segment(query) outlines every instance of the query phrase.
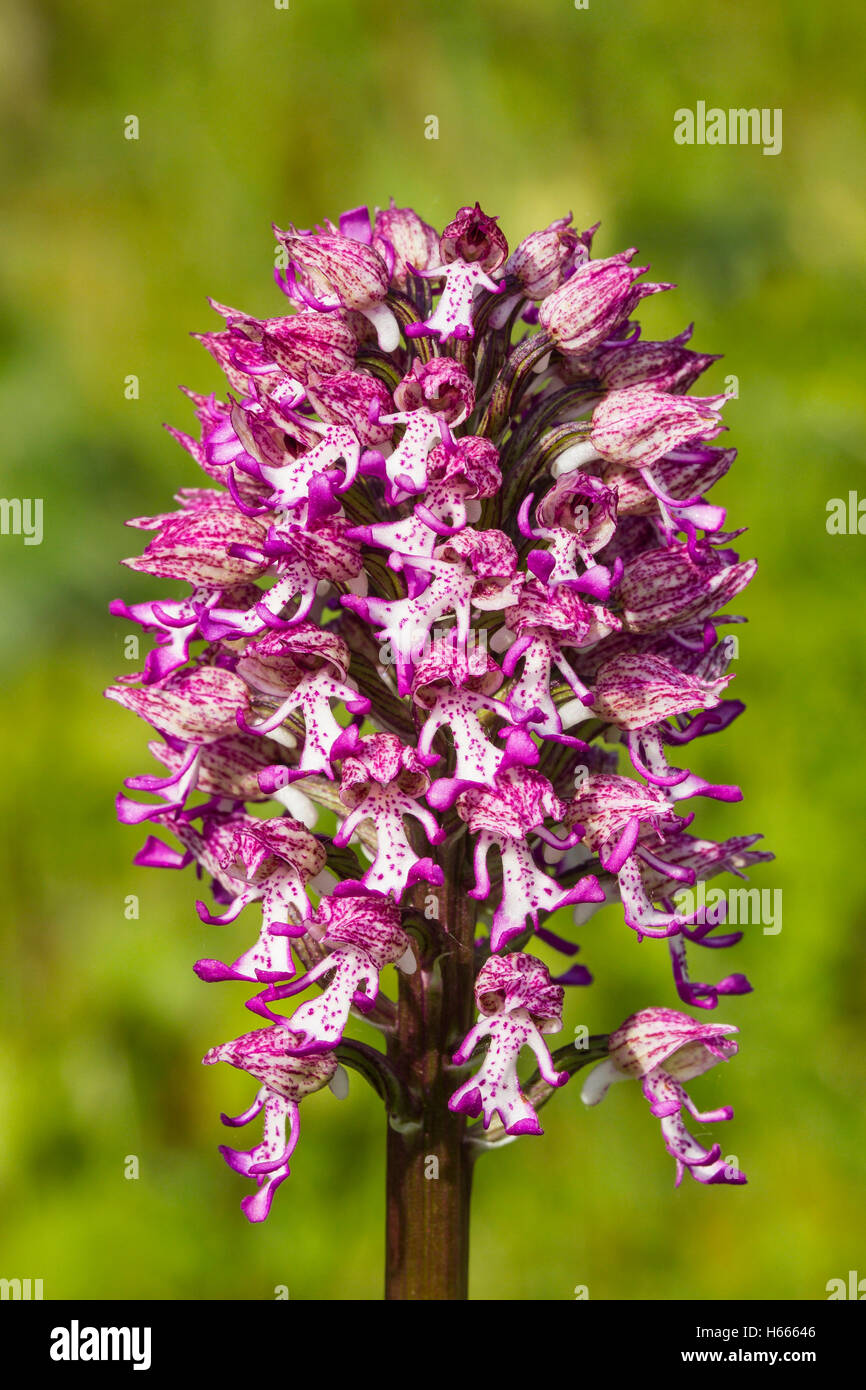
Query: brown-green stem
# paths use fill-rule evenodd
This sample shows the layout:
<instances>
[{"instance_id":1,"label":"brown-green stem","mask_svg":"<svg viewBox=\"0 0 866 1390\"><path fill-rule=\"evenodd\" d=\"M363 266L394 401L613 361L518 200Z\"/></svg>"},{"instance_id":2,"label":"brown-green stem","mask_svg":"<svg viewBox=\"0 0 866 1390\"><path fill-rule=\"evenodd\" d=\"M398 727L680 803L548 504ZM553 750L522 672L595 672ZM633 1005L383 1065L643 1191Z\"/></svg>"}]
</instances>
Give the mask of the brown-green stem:
<instances>
[{"instance_id":1,"label":"brown-green stem","mask_svg":"<svg viewBox=\"0 0 866 1390\"><path fill-rule=\"evenodd\" d=\"M466 1118L448 1110L448 1099L457 1084L450 1058L472 1024L476 903L466 895L464 837L439 855L446 881L436 890L423 885L415 890L415 903L430 928L425 945L418 947L418 969L411 975L401 974L395 1027L388 1039L388 1059L409 1099L410 1113L419 1117L414 1123L389 1123L386 1162L386 1260L385 1297L390 1300L462 1300L468 1296L469 1222L472 1156L465 1142Z\"/></svg>"}]
</instances>

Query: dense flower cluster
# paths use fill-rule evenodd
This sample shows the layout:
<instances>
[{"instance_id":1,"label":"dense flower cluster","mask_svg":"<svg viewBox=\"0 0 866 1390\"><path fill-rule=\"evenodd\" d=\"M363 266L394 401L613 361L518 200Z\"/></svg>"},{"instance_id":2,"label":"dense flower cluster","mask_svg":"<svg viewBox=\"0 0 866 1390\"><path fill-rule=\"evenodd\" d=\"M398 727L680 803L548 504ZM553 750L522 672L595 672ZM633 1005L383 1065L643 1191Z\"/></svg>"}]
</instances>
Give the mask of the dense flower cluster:
<instances>
[{"instance_id":1,"label":"dense flower cluster","mask_svg":"<svg viewBox=\"0 0 866 1390\"><path fill-rule=\"evenodd\" d=\"M225 326L199 336L227 378L226 397L192 395L199 436L170 431L205 474L202 485L179 488L176 510L128 523L153 535L130 569L187 584L185 596L111 607L155 637L141 675L121 678L106 693L153 726L159 774L130 777L117 805L121 821L154 827L135 862L169 869L192 865L209 880L214 904L196 906L214 930L214 955L195 966L202 980L244 982L252 1009L269 1024L207 1053L249 1072L261 1084L254 1104L230 1126L264 1116L264 1140L247 1153L223 1148L228 1164L258 1185L243 1207L251 1221L263 1220L297 1141L299 1099L329 1083L339 1091L344 1029L351 1015L393 1028L378 982L387 965L414 971L413 918L444 883L440 847L465 837L473 870L464 889L478 904L476 1026L454 1041L452 1109L517 1135L542 1132L516 1071L519 1053L528 1047L548 1089L567 1083L574 1068L556 1065L542 1036L560 1029L564 989L592 978L575 964L554 980L527 948L538 938L571 958L578 947L543 925L548 914L571 905L580 924L605 902L620 902L630 932L667 941L678 998L702 1009L751 987L742 975L695 986L687 975L687 945L729 947L741 934L674 906L678 889L766 858L748 835L717 844L689 833L696 797L738 801L740 790L703 779L696 740L724 730L744 707L729 695L728 651L717 627L755 571L706 493L729 470L736 451L716 445L725 397L690 393L714 358L689 347L691 328L666 342L645 342L634 315L642 299L673 287L643 280L632 250L593 260L593 234L562 218L510 249L494 217L464 206L440 235L413 211L392 206L372 216L362 207L311 231L277 230L286 313L262 319L213 302ZM640 1078L678 1168L706 1182L744 1181L682 1128L683 1082L734 1051L727 1029L658 1008L637 1014L611 1035L609 1057L589 1076L588 1101L622 1075ZM258 901L261 926L234 945L221 933ZM318 985L290 1016L270 1008Z\"/></svg>"}]
</instances>

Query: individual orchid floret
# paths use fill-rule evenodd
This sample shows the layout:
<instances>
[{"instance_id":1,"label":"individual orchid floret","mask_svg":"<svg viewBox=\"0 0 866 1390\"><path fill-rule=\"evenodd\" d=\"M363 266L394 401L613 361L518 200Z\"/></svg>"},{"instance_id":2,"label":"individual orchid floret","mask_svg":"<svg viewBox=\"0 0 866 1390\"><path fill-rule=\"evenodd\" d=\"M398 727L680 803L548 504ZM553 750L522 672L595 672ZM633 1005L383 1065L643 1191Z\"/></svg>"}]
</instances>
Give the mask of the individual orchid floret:
<instances>
[{"instance_id":1,"label":"individual orchid floret","mask_svg":"<svg viewBox=\"0 0 866 1390\"><path fill-rule=\"evenodd\" d=\"M634 633L653 633L698 627L726 605L748 585L758 568L755 561L740 562L730 553L708 550L697 558L690 554L687 545L675 545L646 549L626 564L617 592L623 627ZM710 631L710 646L715 640L715 633Z\"/></svg>"},{"instance_id":2,"label":"individual orchid floret","mask_svg":"<svg viewBox=\"0 0 866 1390\"><path fill-rule=\"evenodd\" d=\"M505 264L506 293L489 315L492 328L503 328L510 316L522 304L528 304L522 316L526 322L538 322L538 312L533 302L541 301L563 285L578 267L588 260L596 226L583 233L571 227L571 214L554 221L545 229L531 233L518 245ZM512 291L511 286L516 283L517 291Z\"/></svg>"},{"instance_id":3,"label":"individual orchid floret","mask_svg":"<svg viewBox=\"0 0 866 1390\"><path fill-rule=\"evenodd\" d=\"M655 908L648 895L641 872L642 862L660 871L670 867L654 852L653 843L661 847L665 836L682 828L683 822L662 790L617 775L592 774L583 779L563 818L566 826L581 825L586 845L598 855L603 868L617 877L626 922L640 936L666 937L677 933L695 917ZM687 883L694 882L692 873L674 868L671 875Z\"/></svg>"},{"instance_id":4,"label":"individual orchid floret","mask_svg":"<svg viewBox=\"0 0 866 1390\"><path fill-rule=\"evenodd\" d=\"M579 266L587 263L594 229L582 234L570 225L571 214L552 222L546 229L532 233L517 246L505 263L505 274L519 282L522 293L527 299L538 301L546 298L565 283Z\"/></svg>"},{"instance_id":5,"label":"individual orchid floret","mask_svg":"<svg viewBox=\"0 0 866 1390\"><path fill-rule=\"evenodd\" d=\"M118 818L126 824L138 824L158 816L169 807L181 808L197 785L204 747L235 734L237 714L249 712L249 693L242 680L230 671L219 666L200 666L189 671L172 675L167 681L138 688L125 685L109 687L104 694L151 723L180 757L168 777L139 776L126 779L125 785L131 790L154 793L161 797L161 803L145 804L120 794L117 799Z\"/></svg>"},{"instance_id":6,"label":"individual orchid floret","mask_svg":"<svg viewBox=\"0 0 866 1390\"><path fill-rule=\"evenodd\" d=\"M512 678L522 658L522 672L509 691L506 700L514 723L531 720L535 732L546 737L559 738L563 733L563 707L558 709L551 692L551 680L555 669L573 692L569 722L585 717L586 707L592 704L593 695L566 656L565 648L590 646L619 628L619 619L600 605L587 603L573 588L566 585L550 590L529 582L524 588L517 603L505 611L508 631L514 635L507 648L503 663L504 674Z\"/></svg>"},{"instance_id":7,"label":"individual orchid floret","mask_svg":"<svg viewBox=\"0 0 866 1390\"><path fill-rule=\"evenodd\" d=\"M350 236L300 234L291 229L285 233L277 231L277 236L286 249L294 271L293 285L303 302L317 310L345 309L358 311L371 322L376 331L381 351L392 352L399 346L399 328L393 313L384 302L388 292L390 276L386 262L376 249Z\"/></svg>"},{"instance_id":8,"label":"individual orchid floret","mask_svg":"<svg viewBox=\"0 0 866 1390\"><path fill-rule=\"evenodd\" d=\"M437 336L443 344L449 337L464 339L474 337L473 306L479 288L498 295L501 288L491 277L491 273L501 266L507 255L507 243L494 218L485 215L477 203L474 208L464 207L444 231L440 242L441 264L427 268L423 273L426 278L445 277L445 285L436 309L425 322L410 325L406 332L408 337Z\"/></svg>"},{"instance_id":9,"label":"individual orchid floret","mask_svg":"<svg viewBox=\"0 0 866 1390\"><path fill-rule=\"evenodd\" d=\"M527 568L548 586L567 584L593 598L607 600L622 571L621 563L613 572L595 562L595 554L611 540L616 528L617 494L596 477L576 471L562 475L536 506L536 527L530 527L528 519L533 497L529 495L521 508L519 522L523 535L548 542L549 549L529 551Z\"/></svg>"},{"instance_id":10,"label":"individual orchid floret","mask_svg":"<svg viewBox=\"0 0 866 1390\"><path fill-rule=\"evenodd\" d=\"M272 776L260 776L260 786L271 792L300 778L316 773L332 780L331 749L345 731L334 715L332 703L343 704L352 714L366 714L370 708L370 701L348 682L349 652L341 638L310 623L300 623L286 632L271 632L246 645L237 663L237 672L255 693L278 699L278 708L262 721L250 725L243 714L238 715L238 724L246 733L267 734L279 729L291 714L303 717L304 733L300 759L294 767L280 766L272 769Z\"/></svg>"},{"instance_id":11,"label":"individual orchid floret","mask_svg":"<svg viewBox=\"0 0 866 1390\"><path fill-rule=\"evenodd\" d=\"M665 283L634 284L647 267L633 268L628 263L637 252L633 249L606 259L587 262L579 267L563 285L544 299L539 310L539 322L562 353L586 354L613 337L627 321L641 299L674 287Z\"/></svg>"},{"instance_id":12,"label":"individual orchid floret","mask_svg":"<svg viewBox=\"0 0 866 1390\"><path fill-rule=\"evenodd\" d=\"M502 671L480 645L463 652L452 637L440 640L416 667L411 693L416 706L430 711L418 738L417 753L422 763L431 768L441 757L433 749L433 742L440 730L449 729L456 759L450 776L434 781L427 795L428 803L440 811L450 806L461 791L474 784L490 786L502 759L503 749L489 738L481 717L485 711L510 722L509 707L492 697L503 681Z\"/></svg>"},{"instance_id":13,"label":"individual orchid floret","mask_svg":"<svg viewBox=\"0 0 866 1390\"><path fill-rule=\"evenodd\" d=\"M468 526L443 542L434 553L434 558L471 567L477 579L471 590L471 607L482 613L497 613L514 604L525 582L525 575L519 570L517 552L510 538L499 529L482 530ZM456 628L461 632L460 615Z\"/></svg>"},{"instance_id":14,"label":"individual orchid floret","mask_svg":"<svg viewBox=\"0 0 866 1390\"><path fill-rule=\"evenodd\" d=\"M602 665L595 678L593 710L602 718L623 731L632 762L637 772L654 786L673 787L685 781L689 774L688 770L672 769L665 760L662 741L663 728L672 717L694 709L711 710L720 704L721 693L733 677L725 674L711 680L688 674L663 657L647 652L623 652Z\"/></svg>"},{"instance_id":15,"label":"individual orchid floret","mask_svg":"<svg viewBox=\"0 0 866 1390\"><path fill-rule=\"evenodd\" d=\"M210 1049L203 1059L205 1066L223 1061L250 1074L263 1083L252 1105L238 1117L221 1116L223 1125L241 1127L263 1113L264 1131L262 1142L249 1151L240 1151L221 1144L220 1151L227 1164L238 1174L256 1179L257 1191L242 1199L241 1207L250 1222L261 1222L268 1216L275 1191L290 1174L289 1162L299 1139L299 1101L305 1096L334 1083L340 1067L332 1054L299 1057L289 1050L297 1040L290 1029L281 1024L248 1033L232 1041Z\"/></svg>"},{"instance_id":16,"label":"individual orchid floret","mask_svg":"<svg viewBox=\"0 0 866 1390\"><path fill-rule=\"evenodd\" d=\"M507 1135L543 1134L537 1114L522 1090L517 1074L517 1063L522 1049L527 1045L535 1055L542 1078L555 1088L568 1082L569 1072L557 1072L542 1035L560 1031L564 989L551 981L546 965L529 955L518 951L503 957L491 956L480 970L475 983L475 1000L482 1017L467 1035L452 1060L457 1066L468 1062L479 1043L487 1040L488 1046L479 1070L458 1088L448 1102L450 1110L482 1118L485 1131L498 1114Z\"/></svg>"},{"instance_id":17,"label":"individual orchid floret","mask_svg":"<svg viewBox=\"0 0 866 1390\"><path fill-rule=\"evenodd\" d=\"M713 439L725 428L718 413L728 399L724 394L707 397L675 395L651 386L637 385L625 389L612 391L595 407L589 437L590 443L604 459L639 469L651 489L658 491L651 471L654 464L673 450Z\"/></svg>"},{"instance_id":18,"label":"individual orchid floret","mask_svg":"<svg viewBox=\"0 0 866 1390\"><path fill-rule=\"evenodd\" d=\"M480 580L510 580L517 569L517 554L512 541L503 531L497 529L483 530L475 528L464 528L460 533L444 541L437 553L444 560L471 565L473 571Z\"/></svg>"},{"instance_id":19,"label":"individual orchid floret","mask_svg":"<svg viewBox=\"0 0 866 1390\"><path fill-rule=\"evenodd\" d=\"M491 949L497 951L527 930L527 919L537 930L540 912L551 912L566 905L589 901L603 901L604 895L594 877L585 875L573 889L562 888L536 862L526 836L531 832L546 843L565 848L575 840L561 840L543 826L547 817L561 823L567 809L555 794L547 778L527 767L513 764L500 770L491 789L469 788L458 797L456 810L477 837L474 850L475 884L468 895L484 902L490 897L492 887L487 855L496 847L502 862L502 894L491 923Z\"/></svg>"},{"instance_id":20,"label":"individual orchid floret","mask_svg":"<svg viewBox=\"0 0 866 1390\"><path fill-rule=\"evenodd\" d=\"M631 1015L608 1039L609 1056L590 1073L582 1088L583 1103L593 1106L603 1099L612 1082L638 1078L653 1114L660 1118L665 1147L676 1160L676 1186L680 1185L685 1170L700 1183L741 1185L747 1181L743 1173L723 1160L718 1143L707 1151L686 1129L681 1112L683 1107L702 1124L729 1120L734 1116L731 1106L705 1112L698 1111L681 1084L699 1076L721 1061L727 1061L737 1053L737 1042L726 1036L739 1030L731 1024L698 1023L687 1016L668 1009L652 1008Z\"/></svg>"},{"instance_id":21,"label":"individual orchid floret","mask_svg":"<svg viewBox=\"0 0 866 1390\"><path fill-rule=\"evenodd\" d=\"M376 210L372 234L372 245L384 259L393 258L392 281L400 290L407 290L412 272L420 274L439 261L439 235L434 228L422 220L412 208L397 208L393 197L388 208Z\"/></svg>"},{"instance_id":22,"label":"individual orchid floret","mask_svg":"<svg viewBox=\"0 0 866 1390\"><path fill-rule=\"evenodd\" d=\"M432 847L441 842L445 833L431 812L419 804L418 798L429 789L430 779L414 750L406 746L393 734L381 733L359 740L355 729L353 738L344 734L343 747L336 745L331 754L343 758L340 796L348 812L332 842L338 846L347 845L356 829L365 821L372 821L377 837L376 857L363 876L364 887L382 894L393 893L398 901L407 887L416 882L442 883L442 870L428 857L417 856L412 847L403 821L409 816L418 822Z\"/></svg>"},{"instance_id":23,"label":"individual orchid floret","mask_svg":"<svg viewBox=\"0 0 866 1390\"><path fill-rule=\"evenodd\" d=\"M478 521L482 512L478 500L496 496L502 483L498 451L490 441L482 436L465 435L446 444L435 445L428 456L428 487L431 493L425 499L425 506L439 519L449 516L452 529L456 530Z\"/></svg>"},{"instance_id":24,"label":"individual orchid floret","mask_svg":"<svg viewBox=\"0 0 866 1390\"><path fill-rule=\"evenodd\" d=\"M239 513L228 494L206 489L187 489L182 497L183 507L180 511L150 518L137 518L132 524L141 529L154 529L157 533L141 556L128 558L122 562L130 569L157 577L188 581L198 588L217 589L260 577L268 567L268 559L257 554L265 538L267 528L258 520ZM244 552L238 555L236 547Z\"/></svg>"},{"instance_id":25,"label":"individual orchid floret","mask_svg":"<svg viewBox=\"0 0 866 1390\"><path fill-rule=\"evenodd\" d=\"M268 1004L297 994L328 977L328 983L319 997L299 1006L289 1021L296 1040L292 1046L297 1056L331 1050L341 1039L353 1005L365 1013L372 1009L378 994L380 972L391 963L411 974L416 967L411 940L401 927L401 913L393 898L361 891L323 899L307 924L310 935L327 952L316 965L291 983L270 988L249 1002L252 1009L270 1018L279 1017L269 1012Z\"/></svg>"}]
</instances>

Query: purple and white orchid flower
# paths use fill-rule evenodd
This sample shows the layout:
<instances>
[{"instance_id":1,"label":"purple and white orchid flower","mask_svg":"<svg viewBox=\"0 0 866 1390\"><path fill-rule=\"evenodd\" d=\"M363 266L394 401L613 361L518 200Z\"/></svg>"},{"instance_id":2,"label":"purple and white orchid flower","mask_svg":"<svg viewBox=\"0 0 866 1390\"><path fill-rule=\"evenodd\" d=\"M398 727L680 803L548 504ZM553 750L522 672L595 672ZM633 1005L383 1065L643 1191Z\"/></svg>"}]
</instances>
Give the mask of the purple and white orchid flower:
<instances>
[{"instance_id":1,"label":"purple and white orchid flower","mask_svg":"<svg viewBox=\"0 0 866 1390\"><path fill-rule=\"evenodd\" d=\"M481 1017L467 1035L453 1059L456 1066L467 1062L482 1041L489 1043L479 1070L458 1088L449 1101L449 1109L475 1117L483 1116L484 1130L498 1114L507 1135L543 1134L537 1114L522 1090L516 1073L520 1051L527 1046L535 1054L542 1078L557 1089L570 1079L568 1072L556 1072L542 1034L558 1033L562 1025L563 986L552 983L546 966L532 956L517 951L504 956L492 956L479 971L475 987L475 998Z\"/></svg>"},{"instance_id":2,"label":"purple and white orchid flower","mask_svg":"<svg viewBox=\"0 0 866 1390\"><path fill-rule=\"evenodd\" d=\"M268 1216L275 1191L290 1174L289 1162L300 1136L299 1102L303 1097L329 1085L339 1094L339 1085L334 1083L340 1069L333 1054L299 1057L291 1050L297 1036L283 1024L247 1033L233 1041L211 1048L202 1061L207 1066L223 1061L247 1072L262 1083L253 1104L238 1117L221 1116L223 1123L233 1128L245 1125L263 1114L264 1130L262 1142L245 1152L221 1144L220 1152L229 1166L241 1176L255 1178L258 1191L242 1199L241 1207L249 1222L258 1223Z\"/></svg>"},{"instance_id":3,"label":"purple and white orchid flower","mask_svg":"<svg viewBox=\"0 0 866 1390\"><path fill-rule=\"evenodd\" d=\"M551 1057L544 1037L560 1029L565 989L593 980L582 964L552 980L535 947L576 954L570 929L613 907L662 966L681 1001L706 1011L752 987L735 971L714 984L690 979L688 950L734 946L741 935L692 888L770 859L748 834L714 842L690 830L701 799L736 803L740 790L702 775L703 738L724 732L745 707L728 696L730 651L720 627L744 621L728 609L756 573L708 492L731 469L736 450L717 447L724 396L691 394L716 357L691 347L692 328L665 342L643 341L636 315L643 298L674 287L645 280L631 250L593 258L594 235L560 216L510 249L496 218L467 203L441 231L393 200L386 209L355 208L312 229L276 232L285 258L274 276L283 298L260 318L211 299L223 326L197 336L226 377L225 393L190 397L198 431L169 430L200 474L177 489L174 510L130 522L151 538L127 569L187 587L167 597L115 599L111 611L154 637L141 674L121 676L105 694L149 723L159 774L130 777L117 805L121 821L151 828L137 864L204 873L214 899L196 910L224 945L193 966L201 980L242 982L249 1007L271 1025L208 1052L258 1078L257 1099L231 1126L262 1116L265 1136L249 1151L222 1149L229 1165L258 1185L242 1205L251 1222L265 1219L297 1142L299 1099L356 1069L388 1107L389 1297L464 1297L469 1166L480 1149L541 1129L536 1109L587 1061L605 1057L583 1091L593 1103L614 1079L639 1078L678 1166L702 1182L738 1184L743 1176L684 1129L683 1106L703 1122L730 1118L730 1111L696 1112L682 1084L734 1052L730 1028L655 1008L635 1015L585 1055L569 1044ZM517 1063L528 1048L538 1072L522 1089ZM359 1025L380 1031L379 1049L350 1036ZM420 1176L433 1156L440 1165L437 1183ZM473 1075L454 1077L486 1045Z\"/></svg>"},{"instance_id":4,"label":"purple and white orchid flower","mask_svg":"<svg viewBox=\"0 0 866 1390\"><path fill-rule=\"evenodd\" d=\"M582 1099L589 1107L600 1102L613 1082L630 1079L639 1079L653 1114L660 1119L665 1148L676 1159L676 1183L678 1187L686 1170L699 1183L744 1185L746 1177L736 1166L723 1161L718 1143L706 1150L689 1132L681 1116L683 1108L702 1124L731 1120L734 1111L728 1106L705 1112L698 1111L681 1083L694 1079L721 1061L727 1061L736 1054L739 1045L726 1035L739 1031L732 1025L717 1023L697 1023L687 1016L668 1009L652 1008L633 1014L608 1039L609 1056L588 1075L582 1090Z\"/></svg>"}]
</instances>

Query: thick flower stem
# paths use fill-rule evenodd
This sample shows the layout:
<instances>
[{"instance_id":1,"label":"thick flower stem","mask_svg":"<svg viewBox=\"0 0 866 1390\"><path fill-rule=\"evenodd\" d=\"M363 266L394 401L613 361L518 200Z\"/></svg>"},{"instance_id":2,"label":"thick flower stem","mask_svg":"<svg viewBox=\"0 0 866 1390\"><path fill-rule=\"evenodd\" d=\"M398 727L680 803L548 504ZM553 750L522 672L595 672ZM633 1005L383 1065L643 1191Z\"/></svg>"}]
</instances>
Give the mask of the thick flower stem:
<instances>
[{"instance_id":1,"label":"thick flower stem","mask_svg":"<svg viewBox=\"0 0 866 1390\"><path fill-rule=\"evenodd\" d=\"M475 903L467 898L462 878L461 845L444 866L446 882L436 893L438 922L431 921L430 945L422 952L416 973L401 978L396 1031L389 1043L389 1057L414 1102L419 1119L410 1126L388 1127L386 1167L386 1261L385 1294L386 1299L433 1300L466 1299L468 1291L469 1223L472 1160L464 1140L465 1116L449 1112L447 1102L457 1083L449 1059L471 1024L473 1009L473 947ZM431 890L418 891L417 902L432 909Z\"/></svg>"}]
</instances>

